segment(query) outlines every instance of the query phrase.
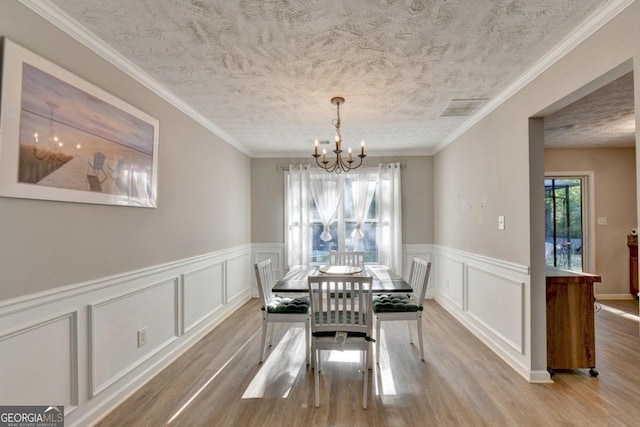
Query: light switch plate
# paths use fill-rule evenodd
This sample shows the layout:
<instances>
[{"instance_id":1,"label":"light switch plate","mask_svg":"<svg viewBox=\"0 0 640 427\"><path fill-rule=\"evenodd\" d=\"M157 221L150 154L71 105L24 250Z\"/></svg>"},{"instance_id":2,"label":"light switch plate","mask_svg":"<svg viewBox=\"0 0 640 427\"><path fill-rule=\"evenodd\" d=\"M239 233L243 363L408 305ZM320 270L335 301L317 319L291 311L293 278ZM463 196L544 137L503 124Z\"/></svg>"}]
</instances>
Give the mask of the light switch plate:
<instances>
[{"instance_id":1,"label":"light switch plate","mask_svg":"<svg viewBox=\"0 0 640 427\"><path fill-rule=\"evenodd\" d=\"M501 215L499 216L498 217L498 229L500 230L504 230L505 228L505 217Z\"/></svg>"},{"instance_id":2,"label":"light switch plate","mask_svg":"<svg viewBox=\"0 0 640 427\"><path fill-rule=\"evenodd\" d=\"M597 220L597 224L600 225L607 225L607 221L606 217L598 217Z\"/></svg>"}]
</instances>

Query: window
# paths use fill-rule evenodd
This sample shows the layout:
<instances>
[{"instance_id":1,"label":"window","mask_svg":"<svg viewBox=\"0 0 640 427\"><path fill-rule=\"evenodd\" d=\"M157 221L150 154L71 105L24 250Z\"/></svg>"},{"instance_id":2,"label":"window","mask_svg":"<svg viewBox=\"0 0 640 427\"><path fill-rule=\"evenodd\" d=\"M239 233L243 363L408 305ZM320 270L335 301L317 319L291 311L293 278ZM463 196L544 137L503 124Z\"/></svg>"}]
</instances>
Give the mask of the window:
<instances>
[{"instance_id":1,"label":"window","mask_svg":"<svg viewBox=\"0 0 640 427\"><path fill-rule=\"evenodd\" d=\"M545 261L546 265L574 271L584 271L584 228L583 207L585 179L581 177L546 177L545 182Z\"/></svg>"},{"instance_id":2,"label":"window","mask_svg":"<svg viewBox=\"0 0 640 427\"><path fill-rule=\"evenodd\" d=\"M291 165L285 176L285 244L287 267L325 263L330 250L347 250L365 251L365 262L380 264L398 272L402 272L402 220L401 197L401 163L390 163L361 169L340 175L331 175L306 165Z\"/></svg>"},{"instance_id":3,"label":"window","mask_svg":"<svg viewBox=\"0 0 640 427\"><path fill-rule=\"evenodd\" d=\"M320 238L324 228L315 201L310 197L310 220L312 231L311 263L323 263L328 261L328 254L329 250L350 251L365 251L365 263L378 263L378 226L379 222L377 180L372 182L374 188L374 194L364 221L360 228L365 237L358 239L352 237L357 222L354 203L352 180L348 176L344 181L343 196L338 208L336 218L332 223L329 229L332 239L325 242Z\"/></svg>"}]
</instances>

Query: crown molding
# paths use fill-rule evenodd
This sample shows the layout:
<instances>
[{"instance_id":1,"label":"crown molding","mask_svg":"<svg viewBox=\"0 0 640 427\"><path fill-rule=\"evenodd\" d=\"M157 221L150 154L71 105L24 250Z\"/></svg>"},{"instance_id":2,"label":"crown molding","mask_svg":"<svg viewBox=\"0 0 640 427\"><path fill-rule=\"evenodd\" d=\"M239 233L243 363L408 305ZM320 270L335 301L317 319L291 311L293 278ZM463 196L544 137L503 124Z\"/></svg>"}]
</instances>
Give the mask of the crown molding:
<instances>
[{"instance_id":1,"label":"crown molding","mask_svg":"<svg viewBox=\"0 0 640 427\"><path fill-rule=\"evenodd\" d=\"M218 126L205 117L138 67L62 11L49 0L18 0L23 4L73 38L174 106L232 146L250 157L282 157L272 153L254 153L241 144ZM376 153L377 156L394 155L434 155L450 144L512 96L524 87L634 2L636 0L605 0L604 6L593 14L578 28L566 37L522 75L502 92L488 102L476 113L434 147L401 154Z\"/></svg>"},{"instance_id":2,"label":"crown molding","mask_svg":"<svg viewBox=\"0 0 640 427\"><path fill-rule=\"evenodd\" d=\"M435 146L432 154L436 154L459 137L520 90L557 62L634 2L636 0L605 0L604 6L595 12L579 27L556 45L527 71L512 83L502 92L487 103L475 114Z\"/></svg>"},{"instance_id":3,"label":"crown molding","mask_svg":"<svg viewBox=\"0 0 640 427\"><path fill-rule=\"evenodd\" d=\"M222 129L201 114L176 95L161 84L140 68L104 42L86 28L66 14L49 0L18 0L24 5L51 23L65 33L88 48L107 61L184 113L219 137L224 141L248 156L252 157L252 152L237 141Z\"/></svg>"}]
</instances>

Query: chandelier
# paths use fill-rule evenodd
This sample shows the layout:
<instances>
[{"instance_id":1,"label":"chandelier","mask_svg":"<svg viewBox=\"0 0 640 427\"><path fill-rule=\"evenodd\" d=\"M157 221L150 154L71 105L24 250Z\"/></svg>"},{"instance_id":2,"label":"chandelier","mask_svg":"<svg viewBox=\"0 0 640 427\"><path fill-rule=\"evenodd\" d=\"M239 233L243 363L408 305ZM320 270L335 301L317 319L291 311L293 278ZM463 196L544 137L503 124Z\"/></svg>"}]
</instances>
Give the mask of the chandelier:
<instances>
[{"instance_id":1,"label":"chandelier","mask_svg":"<svg viewBox=\"0 0 640 427\"><path fill-rule=\"evenodd\" d=\"M335 150L332 151L336 156L335 160L331 161L327 160L327 152L323 147L322 154L318 154L318 148L319 142L317 138L314 140L315 150L313 155L318 166L330 173L334 172L338 173L345 172L355 169L362 165L363 160L366 156L364 153L364 139L361 143L359 156L359 161L355 166L353 158L352 149L350 146L347 152L348 156L346 162L342 156L342 138L340 128L341 124L340 117L340 105L345 103L344 97L335 97L331 99L331 103L337 107L337 118L331 123L336 127L335 144ZM319 160L321 156L323 160Z\"/></svg>"}]
</instances>

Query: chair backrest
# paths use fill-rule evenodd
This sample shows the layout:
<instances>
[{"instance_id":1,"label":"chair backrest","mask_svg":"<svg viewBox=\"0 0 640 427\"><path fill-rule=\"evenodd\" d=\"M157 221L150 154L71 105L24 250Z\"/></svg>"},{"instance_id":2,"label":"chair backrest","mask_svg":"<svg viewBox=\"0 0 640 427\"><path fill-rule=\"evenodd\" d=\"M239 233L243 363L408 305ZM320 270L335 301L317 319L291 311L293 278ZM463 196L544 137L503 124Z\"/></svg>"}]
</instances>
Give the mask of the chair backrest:
<instances>
[{"instance_id":1,"label":"chair backrest","mask_svg":"<svg viewBox=\"0 0 640 427\"><path fill-rule=\"evenodd\" d=\"M308 280L309 292L309 299L311 306L311 318L312 332L317 336L325 333L329 335L337 331L341 331L360 334L364 337L370 337L372 330L372 276L356 276L324 275L322 276L309 276Z\"/></svg>"},{"instance_id":2,"label":"chair backrest","mask_svg":"<svg viewBox=\"0 0 640 427\"><path fill-rule=\"evenodd\" d=\"M105 155L101 152L95 152L93 161L92 168L98 170L103 168L104 161L105 159Z\"/></svg>"},{"instance_id":3,"label":"chair backrest","mask_svg":"<svg viewBox=\"0 0 640 427\"><path fill-rule=\"evenodd\" d=\"M413 290L412 294L418 302L420 306L422 306L428 286L429 274L430 276L431 263L416 257L413 257L412 262L409 283Z\"/></svg>"},{"instance_id":4,"label":"chair backrest","mask_svg":"<svg viewBox=\"0 0 640 427\"><path fill-rule=\"evenodd\" d=\"M362 251L329 251L329 265L337 265L354 266L358 266L364 269L364 259L365 253Z\"/></svg>"},{"instance_id":5,"label":"chair backrest","mask_svg":"<svg viewBox=\"0 0 640 427\"><path fill-rule=\"evenodd\" d=\"M272 292L271 290L275 283L271 259L269 258L254 265L258 289L262 304L265 309L268 301L272 297Z\"/></svg>"}]
</instances>

